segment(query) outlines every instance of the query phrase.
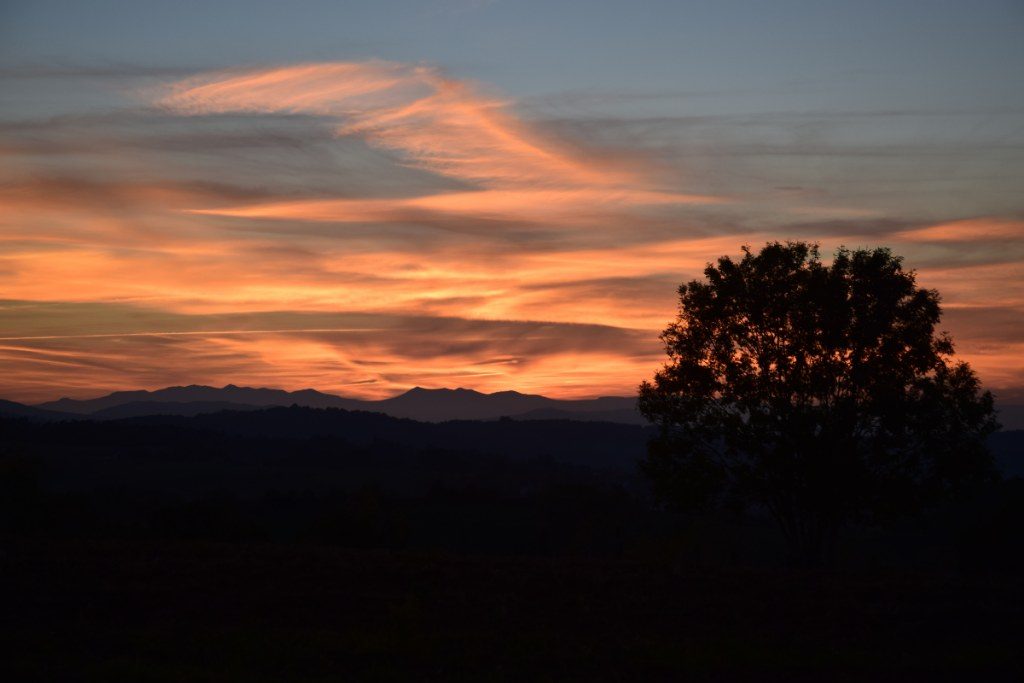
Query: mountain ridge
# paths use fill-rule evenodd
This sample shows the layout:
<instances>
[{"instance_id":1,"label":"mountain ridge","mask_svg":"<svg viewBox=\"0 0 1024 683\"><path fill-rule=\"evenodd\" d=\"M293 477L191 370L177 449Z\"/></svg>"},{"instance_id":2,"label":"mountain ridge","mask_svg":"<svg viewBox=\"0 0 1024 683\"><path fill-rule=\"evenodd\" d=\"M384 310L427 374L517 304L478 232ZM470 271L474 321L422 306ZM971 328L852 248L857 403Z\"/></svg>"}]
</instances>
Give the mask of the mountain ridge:
<instances>
[{"instance_id":1,"label":"mountain ridge","mask_svg":"<svg viewBox=\"0 0 1024 683\"><path fill-rule=\"evenodd\" d=\"M554 399L542 395L506 390L489 394L461 387L429 389L417 386L388 399L366 400L339 396L312 389L292 390L246 387L229 384L221 388L194 384L153 390L137 390L117 391L91 399L64 398L35 405L34 409L107 419L117 416L140 415L145 413L147 403L160 414L195 414L238 407L264 407L297 405L314 408L337 408L381 413L392 416L431 422L454 420L487 420L531 414L536 419L600 419L633 424L647 424L636 410L636 400L629 397L603 396L591 399Z\"/></svg>"}]
</instances>

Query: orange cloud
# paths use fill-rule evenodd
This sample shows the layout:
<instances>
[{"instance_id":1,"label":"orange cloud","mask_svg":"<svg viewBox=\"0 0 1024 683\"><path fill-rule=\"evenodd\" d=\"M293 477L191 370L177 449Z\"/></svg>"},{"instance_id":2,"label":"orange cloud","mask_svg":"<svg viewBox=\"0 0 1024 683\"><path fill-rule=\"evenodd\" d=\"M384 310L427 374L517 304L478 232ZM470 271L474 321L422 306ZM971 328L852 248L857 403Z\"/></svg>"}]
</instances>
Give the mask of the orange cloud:
<instances>
[{"instance_id":1,"label":"orange cloud","mask_svg":"<svg viewBox=\"0 0 1024 683\"><path fill-rule=\"evenodd\" d=\"M181 113L280 112L320 115L335 118L338 135L360 135L376 145L400 153L407 163L459 179L506 185L537 184L614 185L634 180L628 171L597 164L554 141L543 137L511 113L507 101L483 95L477 86L448 77L436 68L377 61L311 64L239 72L230 71L207 74L175 84L156 103Z\"/></svg>"},{"instance_id":2,"label":"orange cloud","mask_svg":"<svg viewBox=\"0 0 1024 683\"><path fill-rule=\"evenodd\" d=\"M1024 241L1024 221L1010 219L989 217L981 217L933 225L897 233L893 236L900 241L917 242L955 243L1010 240L1015 241Z\"/></svg>"},{"instance_id":3,"label":"orange cloud","mask_svg":"<svg viewBox=\"0 0 1024 683\"><path fill-rule=\"evenodd\" d=\"M651 190L652 172L592 149L575 148L542 132L515 115L508 101L484 95L479 86L449 77L433 67L373 61L369 62L312 64L241 72L229 71L203 75L174 85L157 97L158 105L186 114L254 112L280 112L317 115L334 120L338 136L357 136L378 147L396 153L400 162L475 186L478 191L447 193L393 200L334 200L233 207L205 211L219 215L323 221L387 221L410 209L531 220L567 219L590 213L597 207L619 204L637 206L721 201L712 197Z\"/></svg>"},{"instance_id":4,"label":"orange cloud","mask_svg":"<svg viewBox=\"0 0 1024 683\"><path fill-rule=\"evenodd\" d=\"M920 285L938 290L943 296L944 305L948 308L953 307L1024 307L1024 262L1012 262L1008 263L993 263L957 265L923 269L918 274L918 281Z\"/></svg>"},{"instance_id":5,"label":"orange cloud","mask_svg":"<svg viewBox=\"0 0 1024 683\"><path fill-rule=\"evenodd\" d=\"M713 197L641 190L584 188L561 190L484 190L472 192L444 193L412 198L381 200L316 200L281 202L212 209L194 209L192 213L227 217L330 222L396 222L421 218L423 214L435 214L439 217L463 215L552 226L552 222L560 227L591 224L617 207L636 205L651 206L711 203L721 201Z\"/></svg>"}]
</instances>

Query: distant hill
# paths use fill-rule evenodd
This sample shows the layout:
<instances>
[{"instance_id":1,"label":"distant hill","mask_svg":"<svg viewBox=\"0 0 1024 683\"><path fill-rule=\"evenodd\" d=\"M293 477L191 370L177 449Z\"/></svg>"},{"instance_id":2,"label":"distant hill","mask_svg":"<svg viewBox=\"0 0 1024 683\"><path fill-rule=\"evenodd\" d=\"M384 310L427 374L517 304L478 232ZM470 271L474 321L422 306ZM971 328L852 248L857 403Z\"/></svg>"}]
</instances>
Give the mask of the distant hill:
<instances>
[{"instance_id":1,"label":"distant hill","mask_svg":"<svg viewBox=\"0 0 1024 683\"><path fill-rule=\"evenodd\" d=\"M656 434L656 427L580 419L585 413L574 414L570 419L540 419L458 420L432 423L365 411L349 411L342 409L311 409L295 406L288 408L276 407L255 411L247 408L213 413L198 413L190 417L170 414L141 416L117 421L122 425L169 427L261 439L326 438L344 439L349 444L363 446L386 443L412 448L464 451L485 451L505 457L518 458L544 456L565 463L612 468L630 472L645 452L647 441ZM1024 430L1000 431L990 437L989 444L999 471L1006 477L1024 477Z\"/></svg>"},{"instance_id":2,"label":"distant hill","mask_svg":"<svg viewBox=\"0 0 1024 683\"><path fill-rule=\"evenodd\" d=\"M403 478L402 471L410 464L386 464L391 455L430 452L473 454L520 462L539 460L631 474L656 428L649 426L570 420L520 420L512 419L423 422L371 412L293 407L245 408L189 416L157 414L109 420L83 415L57 423L0 416L0 430L11 434L23 433L23 440L75 464L78 453L129 453L140 462L156 457L188 461L197 458L214 462L227 456L226 444L233 444L231 457L254 466L263 458L300 463L302 452L316 451L327 465L348 467L357 461L381 474L380 483L391 477ZM90 473L76 465L73 478L101 476L99 472ZM154 472L153 486L161 485L158 479L173 472ZM139 409L140 404L125 404L128 412ZM168 404L153 403L150 407L167 409ZM426 471L424 482L429 485L430 471Z\"/></svg>"},{"instance_id":3,"label":"distant hill","mask_svg":"<svg viewBox=\"0 0 1024 683\"><path fill-rule=\"evenodd\" d=\"M192 385L172 387L153 391L119 391L98 398L82 400L66 398L37 405L37 409L97 417L105 419L153 414L193 415L222 410L226 408L289 406L294 405L313 408L336 408L377 412L392 416L430 422L453 420L491 420L506 416L533 419L575 419L642 424L647 424L636 410L636 400L630 397L605 397L581 400L562 400L510 391L488 394L466 389L426 389L417 387L395 397L374 401L346 398L309 389L292 392L276 389L240 387L231 384L221 388Z\"/></svg>"},{"instance_id":4,"label":"distant hill","mask_svg":"<svg viewBox=\"0 0 1024 683\"><path fill-rule=\"evenodd\" d=\"M50 402L39 404L38 408L69 413L90 414L128 404L151 403L174 404L192 404L196 403L245 405L254 406L286 406L295 404L310 407L322 408L331 407L357 409L362 401L344 398L308 389L292 392L276 389L240 387L230 384L220 388L199 385L175 386L153 391L140 390L134 391L118 391L98 398L82 400L65 398Z\"/></svg>"},{"instance_id":5,"label":"distant hill","mask_svg":"<svg viewBox=\"0 0 1024 683\"><path fill-rule=\"evenodd\" d=\"M577 420L521 420L513 419L424 422L367 411L349 411L342 409L315 409L294 406L266 408L258 411L235 410L184 417L176 415L152 415L101 423L104 429L125 429L141 427L148 429L172 429L207 434L222 434L261 440L296 439L341 439L354 447L371 447L382 444L415 449L438 449L463 452L483 452L515 459L549 457L558 462L620 469L632 472L636 461L645 451L646 443L655 433L655 427L601 422L585 422Z\"/></svg>"},{"instance_id":6,"label":"distant hill","mask_svg":"<svg viewBox=\"0 0 1024 683\"><path fill-rule=\"evenodd\" d=\"M0 416L9 417L25 417L40 420L52 420L73 419L79 416L22 404L16 402L0 399Z\"/></svg>"},{"instance_id":7,"label":"distant hill","mask_svg":"<svg viewBox=\"0 0 1024 683\"><path fill-rule=\"evenodd\" d=\"M532 419L566 419L569 415L574 419L593 413L604 413L611 414L617 411L627 411L638 416L635 399L624 397L604 397L582 400L562 400L511 391L505 391L488 394L466 389L439 389L431 390L417 387L398 396L380 401L365 401L359 409L385 413L392 416L434 422L457 419L486 420L505 416L522 417L533 414ZM543 416L543 411L550 411L550 416Z\"/></svg>"},{"instance_id":8,"label":"distant hill","mask_svg":"<svg viewBox=\"0 0 1024 683\"><path fill-rule=\"evenodd\" d=\"M113 406L96 411L85 416L92 419L114 420L119 419L146 416L170 415L187 417L230 410L239 411L262 410L263 406L234 403L223 401L194 401L188 402L135 401Z\"/></svg>"},{"instance_id":9,"label":"distant hill","mask_svg":"<svg viewBox=\"0 0 1024 683\"><path fill-rule=\"evenodd\" d=\"M573 411L561 409L545 408L530 411L512 416L517 420L566 420L592 422L607 422L627 424L648 425L648 421L633 407L621 409L584 411Z\"/></svg>"}]
</instances>

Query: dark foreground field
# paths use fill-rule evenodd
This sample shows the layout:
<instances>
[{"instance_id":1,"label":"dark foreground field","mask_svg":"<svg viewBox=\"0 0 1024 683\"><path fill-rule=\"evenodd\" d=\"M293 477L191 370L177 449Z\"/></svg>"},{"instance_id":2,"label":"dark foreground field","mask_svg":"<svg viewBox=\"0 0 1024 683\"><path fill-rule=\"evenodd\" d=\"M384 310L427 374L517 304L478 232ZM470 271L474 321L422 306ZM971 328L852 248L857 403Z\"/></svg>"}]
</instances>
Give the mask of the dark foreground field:
<instances>
[{"instance_id":1,"label":"dark foreground field","mask_svg":"<svg viewBox=\"0 0 1024 683\"><path fill-rule=\"evenodd\" d=\"M182 418L162 416L103 422L0 421L0 681L96 681L603 680L1019 680L1024 672L1024 544L1024 480L1017 478L985 486L956 504L882 528L848 528L822 573L795 572L773 521L754 514L682 515L656 505L634 465L649 435L638 426L505 420L428 425L366 413L280 408Z\"/></svg>"},{"instance_id":2,"label":"dark foreground field","mask_svg":"<svg viewBox=\"0 0 1024 683\"><path fill-rule=\"evenodd\" d=\"M222 543L64 540L17 542L2 553L4 669L14 674L5 680L202 681L390 680L914 680L918 679L1011 680L1023 670L1020 578L946 578L918 573L811 574L776 570L689 573L666 564L618 560L524 559L327 548L318 546Z\"/></svg>"}]
</instances>

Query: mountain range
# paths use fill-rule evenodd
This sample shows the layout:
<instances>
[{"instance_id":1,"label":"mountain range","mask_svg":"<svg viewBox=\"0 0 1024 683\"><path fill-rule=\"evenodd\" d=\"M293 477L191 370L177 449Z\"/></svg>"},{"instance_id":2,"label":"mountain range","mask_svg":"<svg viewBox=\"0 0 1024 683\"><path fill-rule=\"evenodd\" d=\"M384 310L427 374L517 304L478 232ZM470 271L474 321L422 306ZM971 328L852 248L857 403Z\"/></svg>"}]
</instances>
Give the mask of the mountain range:
<instances>
[{"instance_id":1,"label":"mountain range","mask_svg":"<svg viewBox=\"0 0 1024 683\"><path fill-rule=\"evenodd\" d=\"M114 419L147 415L171 415L190 416L230 409L239 410L295 405L313 408L339 408L352 411L365 411L428 422L440 422L450 420L491 420L506 417L537 420L560 419L615 422L631 424L648 424L637 411L635 398L626 397L604 397L580 400L562 400L510 391L487 394L467 389L426 389L418 387L384 400L364 400L343 397L308 389L291 392L278 389L241 387L230 384L221 388L200 385L178 386L152 391L120 391L92 399L65 398L32 406L8 402L0 406L0 413L28 415L38 411L37 417L86 416L95 419Z\"/></svg>"}]
</instances>

